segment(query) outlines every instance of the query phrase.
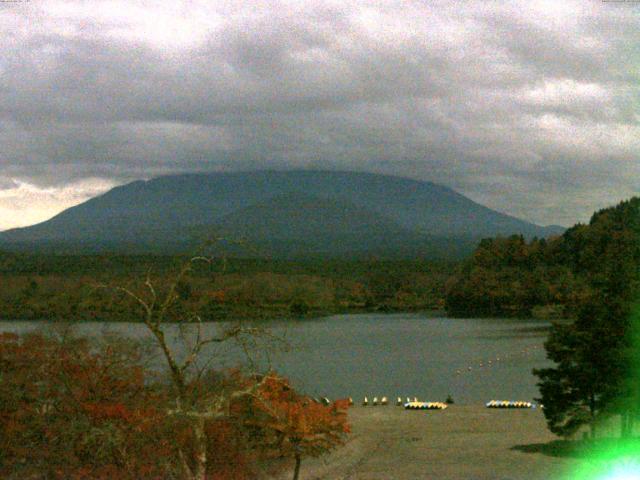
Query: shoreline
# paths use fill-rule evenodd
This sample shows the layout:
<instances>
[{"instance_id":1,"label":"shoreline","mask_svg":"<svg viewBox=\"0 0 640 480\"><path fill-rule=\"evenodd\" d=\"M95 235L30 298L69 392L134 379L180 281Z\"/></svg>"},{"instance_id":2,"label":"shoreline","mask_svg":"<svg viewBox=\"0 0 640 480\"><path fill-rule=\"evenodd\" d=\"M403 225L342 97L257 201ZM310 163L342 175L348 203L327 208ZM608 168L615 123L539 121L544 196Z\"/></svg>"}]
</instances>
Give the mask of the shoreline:
<instances>
[{"instance_id":1,"label":"shoreline","mask_svg":"<svg viewBox=\"0 0 640 480\"><path fill-rule=\"evenodd\" d=\"M453 405L445 410L409 411L402 407L390 406L365 407L353 405L349 410L349 420L353 429L345 445L325 457L303 459L301 477L306 480L402 480L427 479L450 480L550 480L563 479L580 461L569 456L558 456L552 448L559 439L547 430L541 409L492 409L477 405ZM283 472L277 479L290 479L290 472Z\"/></svg>"},{"instance_id":2,"label":"shoreline","mask_svg":"<svg viewBox=\"0 0 640 480\"><path fill-rule=\"evenodd\" d=\"M203 319L203 323L236 322L240 321L255 322L290 321L311 321L333 316L343 315L376 314L382 315L407 314L419 314L429 317L456 318L447 316L446 311L426 308L406 309L363 309L352 309L315 312L308 315L297 316L293 315L267 316L237 316L214 319ZM5 318L0 316L0 322L48 322L71 323L90 323L94 322L105 323L135 323L142 322L142 320L113 318L105 318L61 319L56 317L48 318ZM177 320L168 320L163 323L170 324L187 323ZM472 317L475 318L485 318L483 317Z\"/></svg>"}]
</instances>

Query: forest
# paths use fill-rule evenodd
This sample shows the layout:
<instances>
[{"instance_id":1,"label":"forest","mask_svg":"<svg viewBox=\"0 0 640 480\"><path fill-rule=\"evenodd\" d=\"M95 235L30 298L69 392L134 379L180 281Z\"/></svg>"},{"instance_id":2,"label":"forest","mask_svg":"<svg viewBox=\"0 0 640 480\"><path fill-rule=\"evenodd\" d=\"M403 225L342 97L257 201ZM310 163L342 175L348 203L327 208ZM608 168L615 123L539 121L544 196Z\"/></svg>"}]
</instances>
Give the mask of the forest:
<instances>
[{"instance_id":1,"label":"forest","mask_svg":"<svg viewBox=\"0 0 640 480\"><path fill-rule=\"evenodd\" d=\"M318 260L296 261L210 257L207 262L200 262L178 286L179 306L174 312L178 316L184 311L194 311L208 321L247 319L292 318L350 312L442 310L444 306L444 289L447 280L455 268L455 264L422 260L405 261L377 260ZM25 320L130 321L131 309L137 307L128 299L119 298L111 287L115 285L134 285L149 277L161 286L167 284L176 268L189 257L183 256L129 255L52 255L2 252L0 258L0 318Z\"/></svg>"},{"instance_id":2,"label":"forest","mask_svg":"<svg viewBox=\"0 0 640 480\"><path fill-rule=\"evenodd\" d=\"M598 249L608 235L633 236L629 222L623 220L637 200L633 200L595 213L588 225L577 224L560 236L527 240L521 235L482 239L468 260L461 262L439 262L425 259L405 260L372 259L366 260L290 260L213 257L207 262L201 262L178 286L180 308L184 311L195 311L209 321L245 319L296 318L343 313L444 310L451 317L533 317L551 319L575 319L581 305L595 293L594 281L603 265ZM126 321L135 307L130 300L118 298L110 287L114 285L133 285L148 276L160 285L168 283L171 272L188 256L103 254L97 255L61 255L0 252L0 319L39 320L44 319ZM629 268L633 261L625 257L620 268Z\"/></svg>"},{"instance_id":3,"label":"forest","mask_svg":"<svg viewBox=\"0 0 640 480\"><path fill-rule=\"evenodd\" d=\"M545 239L534 239L527 241L520 235L482 240L471 256L447 282L445 290L445 301L447 313L452 316L503 316L561 318L575 318L581 306L596 293L608 274L617 269L624 272L638 267L636 251L629 247L621 251L606 251L607 246L614 242L627 241L631 246L638 237L636 218L639 199L635 198L595 213L588 224L578 224L567 230L563 235Z\"/></svg>"},{"instance_id":4,"label":"forest","mask_svg":"<svg viewBox=\"0 0 640 480\"><path fill-rule=\"evenodd\" d=\"M565 321L553 323L545 344L547 356L555 365L550 368L535 369L548 428L555 434L570 437L587 424L590 428L590 438L596 438L599 420L620 416L620 433L623 438L632 438L635 423L640 419L640 380L637 373L640 365L640 198L636 197L595 213L587 225L579 224L569 229L561 236L546 241L537 239L527 242L520 236L482 241L471 258L447 284L446 305L449 313L455 315L529 315L537 309L542 310L550 317L563 317Z\"/></svg>"}]
</instances>

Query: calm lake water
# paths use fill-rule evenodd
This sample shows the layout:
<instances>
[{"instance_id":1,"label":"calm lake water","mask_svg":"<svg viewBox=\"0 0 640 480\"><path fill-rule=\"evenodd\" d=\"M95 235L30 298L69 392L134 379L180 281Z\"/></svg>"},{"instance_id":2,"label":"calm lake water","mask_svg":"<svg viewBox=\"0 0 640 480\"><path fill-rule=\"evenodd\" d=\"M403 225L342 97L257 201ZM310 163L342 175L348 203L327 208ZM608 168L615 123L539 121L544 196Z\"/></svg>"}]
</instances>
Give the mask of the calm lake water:
<instances>
[{"instance_id":1,"label":"calm lake water","mask_svg":"<svg viewBox=\"0 0 640 480\"><path fill-rule=\"evenodd\" d=\"M443 400L450 393L456 402L466 404L483 403L491 399L531 400L539 395L531 369L551 365L545 358L543 344L549 323L536 320L492 319L452 319L416 314L363 314L359 315L338 315L314 320L275 322L268 324L274 335L287 337L291 347L289 352L268 350L258 361L264 364L267 360L280 373L291 379L295 386L310 394L332 398L352 396L357 402L364 396L413 397L428 400ZM149 338L144 325L133 323L96 323L81 323L74 327L80 335L97 335L112 332L140 339ZM214 366L232 366L245 358L235 345L215 346L204 352L204 359L216 352ZM0 322L0 331L22 332L51 327L42 322ZM168 325L168 335L175 347L181 350L182 340L175 325ZM206 334L214 334L220 324L205 324ZM162 367L161 358L155 358L156 366Z\"/></svg>"}]
</instances>

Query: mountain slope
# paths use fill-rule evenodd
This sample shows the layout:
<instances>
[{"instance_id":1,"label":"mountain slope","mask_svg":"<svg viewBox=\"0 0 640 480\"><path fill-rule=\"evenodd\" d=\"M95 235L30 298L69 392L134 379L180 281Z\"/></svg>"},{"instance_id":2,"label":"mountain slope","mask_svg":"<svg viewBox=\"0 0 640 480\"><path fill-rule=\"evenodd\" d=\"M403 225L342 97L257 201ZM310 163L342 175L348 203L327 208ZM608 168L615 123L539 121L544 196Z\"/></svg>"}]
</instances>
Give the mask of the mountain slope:
<instances>
[{"instance_id":1,"label":"mountain slope","mask_svg":"<svg viewBox=\"0 0 640 480\"><path fill-rule=\"evenodd\" d=\"M186 248L195 232L217 231L232 236L241 236L266 244L294 242L301 253L350 252L414 251L417 244L450 238L476 239L482 237L520 233L528 237L558 233L556 229L547 229L492 210L476 203L444 186L397 177L351 172L306 171L189 174L162 177L148 181L139 181L115 188L104 194L65 211L45 222L29 227L0 232L0 241L5 245L39 246L48 245L57 248L137 249L170 250Z\"/></svg>"}]
</instances>

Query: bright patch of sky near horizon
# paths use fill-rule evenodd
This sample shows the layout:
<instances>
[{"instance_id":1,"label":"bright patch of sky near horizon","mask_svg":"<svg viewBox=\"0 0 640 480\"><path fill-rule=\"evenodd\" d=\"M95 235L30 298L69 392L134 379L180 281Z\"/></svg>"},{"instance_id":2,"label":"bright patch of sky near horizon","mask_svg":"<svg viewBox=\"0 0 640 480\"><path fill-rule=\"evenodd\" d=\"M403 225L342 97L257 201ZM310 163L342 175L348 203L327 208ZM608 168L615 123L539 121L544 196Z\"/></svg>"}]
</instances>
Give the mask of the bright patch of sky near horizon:
<instances>
[{"instance_id":1,"label":"bright patch of sky near horizon","mask_svg":"<svg viewBox=\"0 0 640 480\"><path fill-rule=\"evenodd\" d=\"M0 222L0 229L36 223L123 182L176 172L303 168L356 170L398 175L444 184L490 207L539 224L586 222L593 211L638 193L640 185L639 66L640 4L593 1L409 1L176 1L172 2L43 0L0 4Z\"/></svg>"},{"instance_id":2,"label":"bright patch of sky near horizon","mask_svg":"<svg viewBox=\"0 0 640 480\"><path fill-rule=\"evenodd\" d=\"M40 187L15 180L13 185L5 185L0 191L0 230L16 227L32 225L38 223L51 217L63 210L83 202L102 193L116 185L112 182L101 179L87 179L60 187Z\"/></svg>"}]
</instances>

